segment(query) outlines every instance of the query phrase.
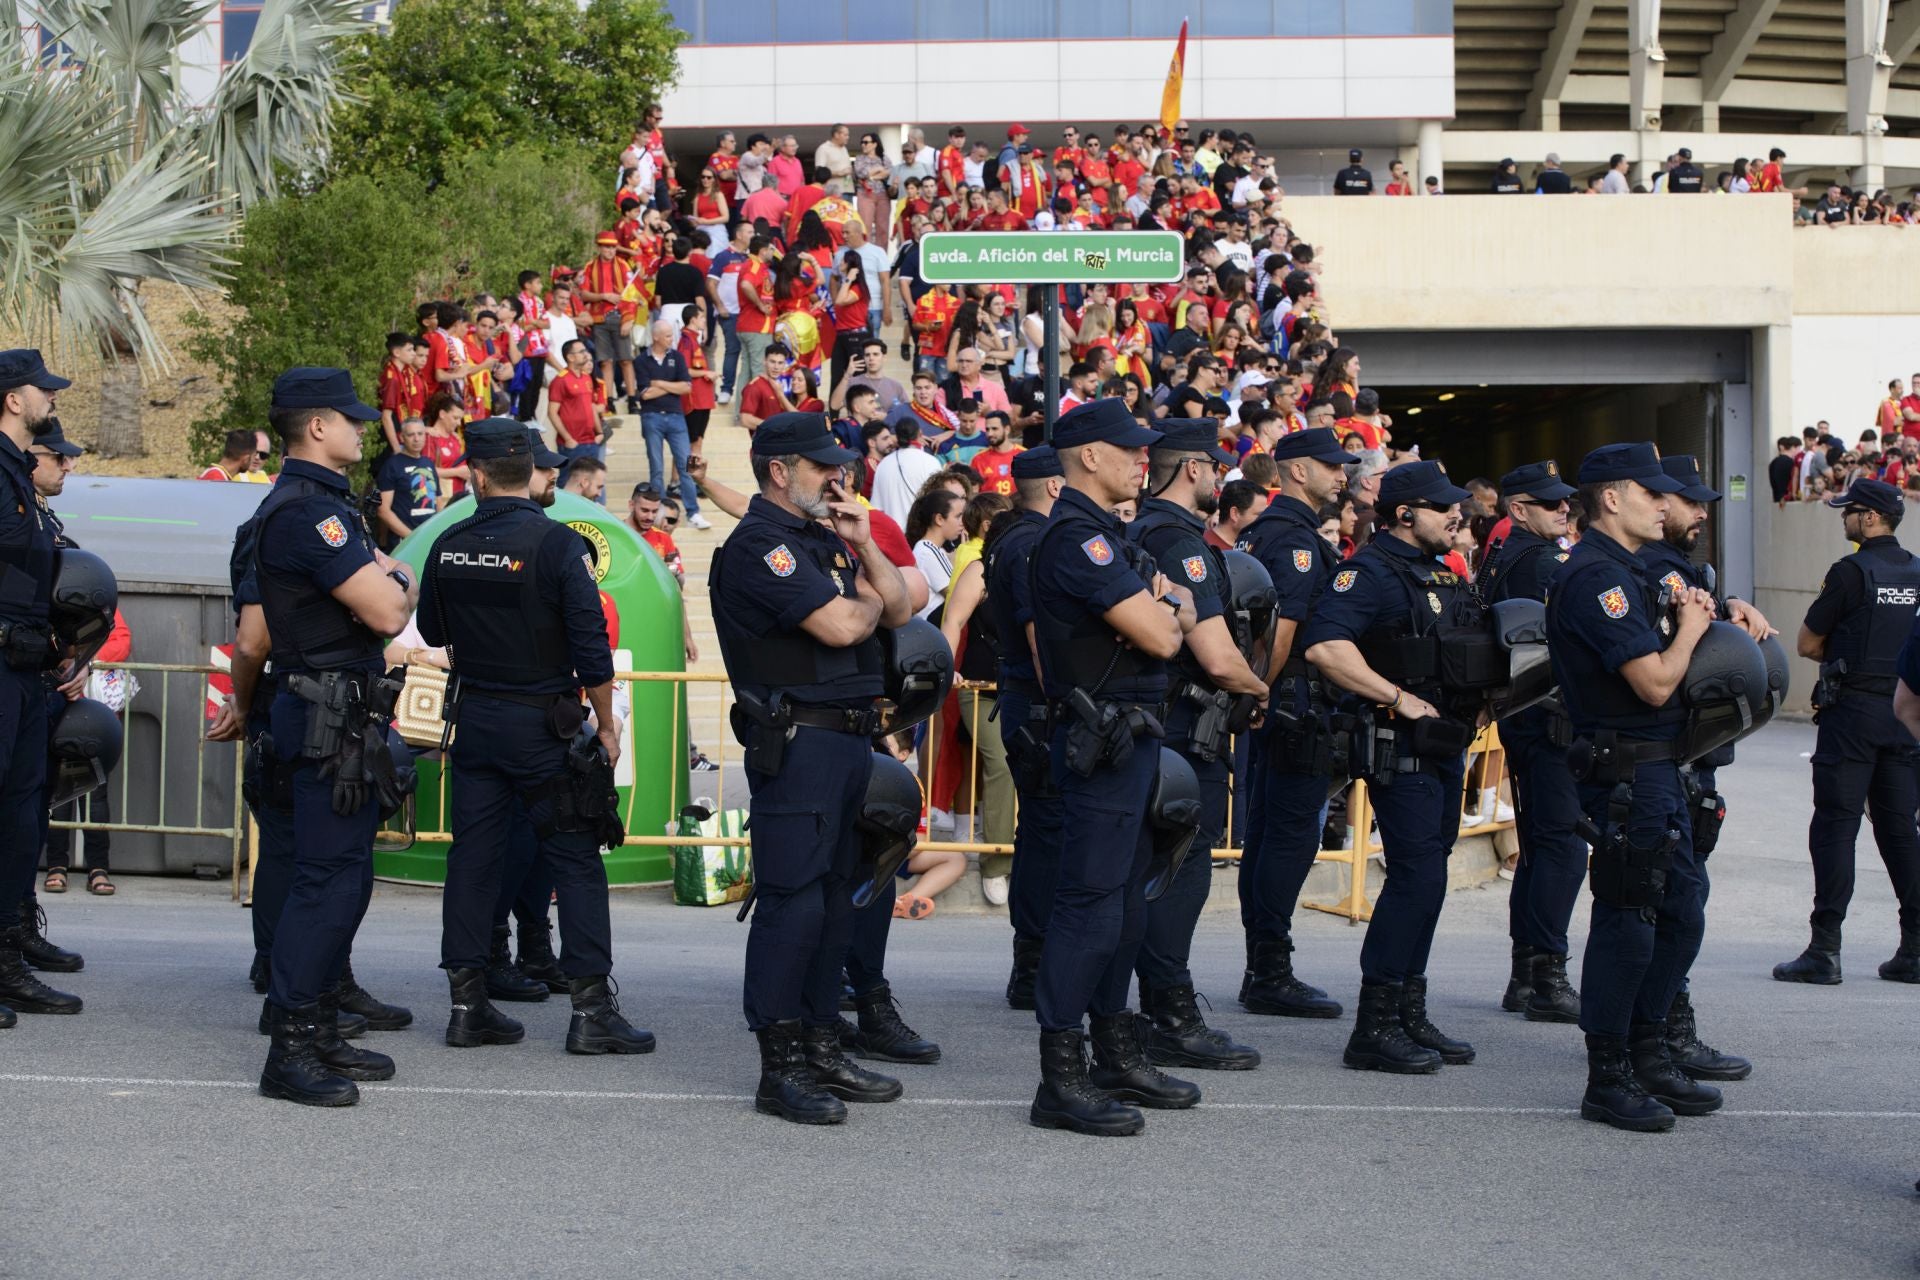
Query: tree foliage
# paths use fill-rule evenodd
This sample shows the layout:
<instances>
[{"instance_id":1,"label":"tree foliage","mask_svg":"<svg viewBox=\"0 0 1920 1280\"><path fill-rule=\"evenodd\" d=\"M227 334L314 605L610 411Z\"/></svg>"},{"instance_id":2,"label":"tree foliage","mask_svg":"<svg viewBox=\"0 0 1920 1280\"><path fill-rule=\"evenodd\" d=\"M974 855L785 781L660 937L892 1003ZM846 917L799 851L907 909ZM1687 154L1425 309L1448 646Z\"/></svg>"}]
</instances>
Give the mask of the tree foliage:
<instances>
[{"instance_id":1,"label":"tree foliage","mask_svg":"<svg viewBox=\"0 0 1920 1280\"><path fill-rule=\"evenodd\" d=\"M676 80L678 32L660 0L591 0L582 8L572 0L498 0L479 6L460 0L408 0L395 6L391 32L363 36L354 44L347 73L357 97L336 112L332 168L339 173L409 173L433 188L448 180L450 167L464 155L523 144L562 154L584 150L608 165L639 119L641 108Z\"/></svg>"}]
</instances>

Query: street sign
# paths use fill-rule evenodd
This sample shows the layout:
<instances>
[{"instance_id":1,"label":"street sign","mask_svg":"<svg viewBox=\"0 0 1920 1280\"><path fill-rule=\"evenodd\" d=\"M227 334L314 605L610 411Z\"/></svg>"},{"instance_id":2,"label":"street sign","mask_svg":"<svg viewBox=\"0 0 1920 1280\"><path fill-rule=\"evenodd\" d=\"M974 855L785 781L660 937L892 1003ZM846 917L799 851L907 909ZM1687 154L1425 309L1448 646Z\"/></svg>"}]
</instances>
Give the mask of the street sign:
<instances>
[{"instance_id":1,"label":"street sign","mask_svg":"<svg viewBox=\"0 0 1920 1280\"><path fill-rule=\"evenodd\" d=\"M1040 284L1165 283L1181 280L1184 268L1184 241L1176 231L1100 231L1022 232L931 232L921 240L919 276L927 284Z\"/></svg>"}]
</instances>

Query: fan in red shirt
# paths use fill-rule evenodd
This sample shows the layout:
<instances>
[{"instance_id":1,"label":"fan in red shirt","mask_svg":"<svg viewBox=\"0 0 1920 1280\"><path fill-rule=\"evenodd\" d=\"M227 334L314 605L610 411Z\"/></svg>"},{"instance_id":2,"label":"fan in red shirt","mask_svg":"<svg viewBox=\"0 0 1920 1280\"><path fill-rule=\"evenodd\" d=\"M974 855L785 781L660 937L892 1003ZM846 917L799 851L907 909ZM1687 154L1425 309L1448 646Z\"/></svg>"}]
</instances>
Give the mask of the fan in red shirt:
<instances>
[{"instance_id":1,"label":"fan in red shirt","mask_svg":"<svg viewBox=\"0 0 1920 1280\"><path fill-rule=\"evenodd\" d=\"M1017 492L1011 473L1011 462L1022 450L1021 446L1009 443L1011 424L1008 413L994 409L985 415L984 432L989 442L989 448L975 455L968 464L980 478L980 491L1012 497Z\"/></svg>"},{"instance_id":2,"label":"fan in red shirt","mask_svg":"<svg viewBox=\"0 0 1920 1280\"><path fill-rule=\"evenodd\" d=\"M1070 125L1063 127L1063 144L1051 151L1051 161L1055 166L1065 162L1072 163L1076 172L1084 173L1087 162L1087 152L1080 147L1077 128Z\"/></svg>"},{"instance_id":3,"label":"fan in red shirt","mask_svg":"<svg viewBox=\"0 0 1920 1280\"><path fill-rule=\"evenodd\" d=\"M1899 403L1902 417L1901 434L1910 437L1920 438L1920 374L1914 374L1911 382L1912 394L1902 397Z\"/></svg>"},{"instance_id":4,"label":"fan in red shirt","mask_svg":"<svg viewBox=\"0 0 1920 1280\"><path fill-rule=\"evenodd\" d=\"M946 284L937 284L915 304L912 316L912 326L919 349L934 358L943 360L960 303Z\"/></svg>"},{"instance_id":5,"label":"fan in red shirt","mask_svg":"<svg viewBox=\"0 0 1920 1280\"><path fill-rule=\"evenodd\" d=\"M774 322L772 307L772 270L761 254L768 246L760 236L753 241L760 246L760 250L751 253L740 269L738 288L740 308L736 326L736 333L763 334L772 333ZM768 308L763 310L749 299L750 293L767 302Z\"/></svg>"},{"instance_id":6,"label":"fan in red shirt","mask_svg":"<svg viewBox=\"0 0 1920 1280\"><path fill-rule=\"evenodd\" d=\"M978 230L1003 231L1027 230L1031 219L1009 208L1007 194L1002 190L996 189L987 193L988 213L977 221Z\"/></svg>"},{"instance_id":7,"label":"fan in red shirt","mask_svg":"<svg viewBox=\"0 0 1920 1280\"><path fill-rule=\"evenodd\" d=\"M548 386L549 414L556 431L556 442L563 449L599 443L601 437L598 411L605 406L605 387L593 376L591 358L584 345L574 347L570 345L568 356L569 371L554 378Z\"/></svg>"},{"instance_id":8,"label":"fan in red shirt","mask_svg":"<svg viewBox=\"0 0 1920 1280\"><path fill-rule=\"evenodd\" d=\"M734 135L731 131L723 131L717 139L718 149L708 158L707 168L715 174L718 188L731 206L735 202L737 194L739 162Z\"/></svg>"},{"instance_id":9,"label":"fan in red shirt","mask_svg":"<svg viewBox=\"0 0 1920 1280\"><path fill-rule=\"evenodd\" d=\"M1002 187L1011 190L1017 183L1018 191L1013 201L1013 207L1028 224L1049 201L1049 183L1045 168L1029 144L1023 144L1016 163L1010 170L1007 166L1001 166L1000 177Z\"/></svg>"},{"instance_id":10,"label":"fan in red shirt","mask_svg":"<svg viewBox=\"0 0 1920 1280\"><path fill-rule=\"evenodd\" d=\"M956 197L966 188L965 171L965 161L968 151L964 129L956 126L949 130L949 142L938 154L936 170L939 181L939 194L949 197Z\"/></svg>"}]
</instances>

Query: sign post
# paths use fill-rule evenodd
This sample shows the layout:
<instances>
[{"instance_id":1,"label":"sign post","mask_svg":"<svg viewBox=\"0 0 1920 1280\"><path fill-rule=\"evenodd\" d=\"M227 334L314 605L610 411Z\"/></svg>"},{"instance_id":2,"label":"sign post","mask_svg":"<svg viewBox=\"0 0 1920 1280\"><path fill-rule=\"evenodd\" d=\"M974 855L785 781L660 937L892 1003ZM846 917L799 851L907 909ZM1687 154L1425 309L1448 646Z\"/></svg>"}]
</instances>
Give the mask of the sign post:
<instances>
[{"instance_id":1,"label":"sign post","mask_svg":"<svg viewBox=\"0 0 1920 1280\"><path fill-rule=\"evenodd\" d=\"M1016 232L933 232L921 239L919 277L926 284L1043 284L1043 345L1045 437L1050 443L1059 405L1059 289L1066 284L1172 283L1181 280L1185 264L1185 243L1179 233L1171 231L1060 231Z\"/></svg>"}]
</instances>

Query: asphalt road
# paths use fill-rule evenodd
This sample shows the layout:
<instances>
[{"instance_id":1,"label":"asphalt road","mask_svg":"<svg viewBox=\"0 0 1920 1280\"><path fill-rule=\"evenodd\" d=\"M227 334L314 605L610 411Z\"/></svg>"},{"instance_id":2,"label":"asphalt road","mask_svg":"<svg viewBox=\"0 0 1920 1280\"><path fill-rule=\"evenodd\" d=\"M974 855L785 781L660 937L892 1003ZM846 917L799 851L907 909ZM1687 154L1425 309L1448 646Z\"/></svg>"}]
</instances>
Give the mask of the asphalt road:
<instances>
[{"instance_id":1,"label":"asphalt road","mask_svg":"<svg viewBox=\"0 0 1920 1280\"><path fill-rule=\"evenodd\" d=\"M727 910L673 909L656 890L615 897L616 957L629 1013L661 1037L651 1057L577 1059L563 1053L564 1004L522 1006L530 1038L517 1047L456 1051L439 1042L447 1003L437 963L437 896L381 886L355 956L362 981L418 1013L413 1029L373 1037L400 1069L346 1112L310 1110L259 1098L246 917L213 885L128 879L118 899L52 898L53 937L87 953L87 970L66 984L89 1001L81 1018L28 1018L0 1036L5 1276L552 1276L1234 1276L1279 1275L1842 1277L1912 1276L1920 1234L1920 1094L1914 1070L1920 991L1873 975L1896 941L1891 891L1870 846L1863 851L1843 986L1824 990L1774 984L1768 970L1805 944L1808 726L1770 728L1721 776L1732 806L1694 990L1708 1040L1758 1061L1722 1112L1654 1136L1621 1134L1577 1118L1584 1060L1575 1028L1533 1025L1497 1010L1506 958L1504 883L1451 895L1431 969L1437 1021L1478 1045L1478 1063L1411 1080L1342 1070L1338 1055L1351 1021L1300 1023L1247 1016L1232 1002L1243 946L1230 913L1204 919L1195 966L1220 1023L1263 1049L1257 1072L1201 1077L1206 1102L1192 1113L1151 1113L1144 1137L1100 1140L1039 1131L1024 1122L1036 1075L1035 1024L1000 1001L1009 937L1003 920L958 916L897 925L891 968L910 1021L946 1047L940 1066L904 1069L905 1101L858 1109L841 1129L803 1129L752 1112L755 1057L737 1002L744 929ZM1301 971L1352 1001L1362 930L1307 912L1298 923Z\"/></svg>"}]
</instances>

